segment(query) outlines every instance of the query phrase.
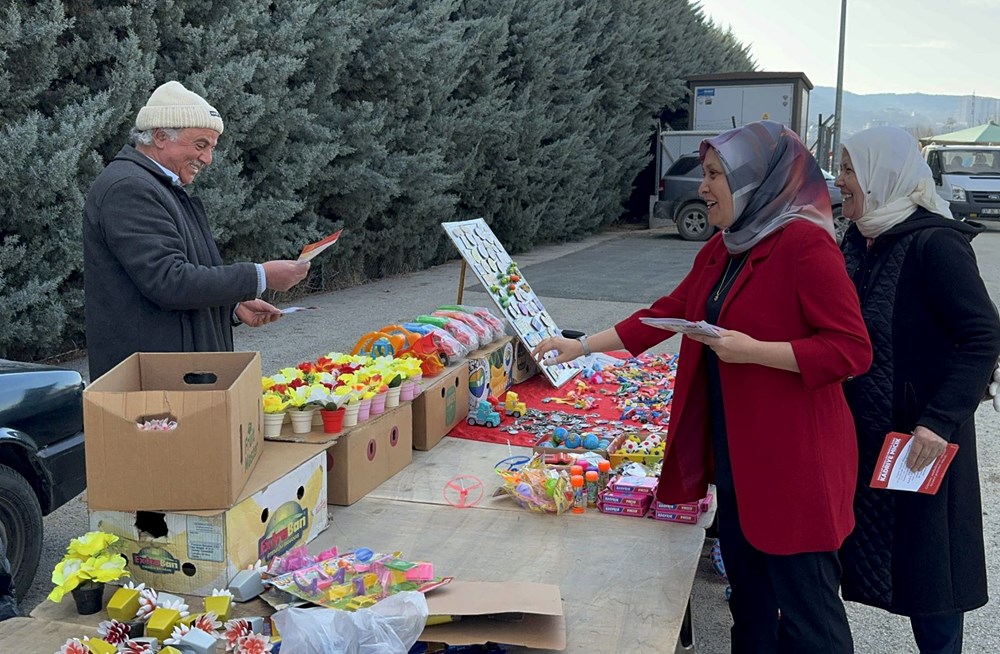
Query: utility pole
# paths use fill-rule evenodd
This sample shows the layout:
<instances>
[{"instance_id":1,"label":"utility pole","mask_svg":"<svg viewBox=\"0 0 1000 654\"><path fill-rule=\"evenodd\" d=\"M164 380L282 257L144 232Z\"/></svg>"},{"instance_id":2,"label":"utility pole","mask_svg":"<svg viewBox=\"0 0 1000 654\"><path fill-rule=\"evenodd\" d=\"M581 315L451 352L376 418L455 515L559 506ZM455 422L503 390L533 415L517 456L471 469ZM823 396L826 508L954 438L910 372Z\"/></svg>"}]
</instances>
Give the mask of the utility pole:
<instances>
[{"instance_id":1,"label":"utility pole","mask_svg":"<svg viewBox=\"0 0 1000 654\"><path fill-rule=\"evenodd\" d=\"M842 0L840 30L837 83L836 93L833 136L832 141L832 168L831 173L835 175L839 174L841 130L842 121L841 120L843 95L843 79L846 24L847 0Z\"/></svg>"}]
</instances>

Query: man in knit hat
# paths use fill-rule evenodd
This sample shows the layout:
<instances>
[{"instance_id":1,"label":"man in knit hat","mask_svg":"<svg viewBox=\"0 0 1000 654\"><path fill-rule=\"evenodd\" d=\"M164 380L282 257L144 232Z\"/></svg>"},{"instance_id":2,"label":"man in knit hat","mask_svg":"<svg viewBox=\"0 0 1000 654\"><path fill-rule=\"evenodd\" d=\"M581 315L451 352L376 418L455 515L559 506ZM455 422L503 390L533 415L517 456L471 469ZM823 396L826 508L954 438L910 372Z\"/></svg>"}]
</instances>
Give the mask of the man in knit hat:
<instances>
[{"instance_id":1,"label":"man in knit hat","mask_svg":"<svg viewBox=\"0 0 1000 654\"><path fill-rule=\"evenodd\" d=\"M99 377L133 353L143 351L176 352L233 351L233 325L259 326L280 318L279 310L259 298L267 288L284 292L305 278L310 264L288 260L223 264L200 199L189 194L187 188L210 163L224 126L220 114L200 96L173 80L158 87L138 114L130 139L134 145L126 145L99 175L89 191L84 210L85 319L91 381Z\"/></svg>"}]
</instances>

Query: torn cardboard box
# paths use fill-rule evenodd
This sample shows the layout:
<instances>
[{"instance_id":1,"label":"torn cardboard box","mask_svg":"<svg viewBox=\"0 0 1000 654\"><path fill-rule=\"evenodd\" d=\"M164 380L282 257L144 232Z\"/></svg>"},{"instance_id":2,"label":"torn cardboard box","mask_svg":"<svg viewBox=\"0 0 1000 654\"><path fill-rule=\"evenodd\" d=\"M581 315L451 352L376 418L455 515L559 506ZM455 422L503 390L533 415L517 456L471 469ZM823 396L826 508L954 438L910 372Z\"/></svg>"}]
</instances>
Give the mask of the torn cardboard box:
<instances>
[{"instance_id":1,"label":"torn cardboard box","mask_svg":"<svg viewBox=\"0 0 1000 654\"><path fill-rule=\"evenodd\" d=\"M221 511L154 512L150 511L91 511L90 528L119 535L132 579L157 589L203 597L216 588L225 588L236 573L259 559L264 562L297 546L307 544L328 526L325 447L269 442L264 444L260 461L234 508Z\"/></svg>"},{"instance_id":2,"label":"torn cardboard box","mask_svg":"<svg viewBox=\"0 0 1000 654\"><path fill-rule=\"evenodd\" d=\"M87 498L90 510L160 510L225 509L234 505L255 467L263 445L260 354L256 352L224 353L136 353L91 384L84 392L84 425L86 437ZM167 430L145 428L152 424L167 425Z\"/></svg>"}]
</instances>

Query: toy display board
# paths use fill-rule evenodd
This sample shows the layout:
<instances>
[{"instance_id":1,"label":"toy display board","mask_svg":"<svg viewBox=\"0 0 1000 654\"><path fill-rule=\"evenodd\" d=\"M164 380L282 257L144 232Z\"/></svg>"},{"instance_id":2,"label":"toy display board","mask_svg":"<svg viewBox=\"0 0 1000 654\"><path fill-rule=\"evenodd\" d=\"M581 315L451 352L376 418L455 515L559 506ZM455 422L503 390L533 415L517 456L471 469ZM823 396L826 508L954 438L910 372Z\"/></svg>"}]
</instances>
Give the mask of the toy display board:
<instances>
[{"instance_id":1,"label":"toy display board","mask_svg":"<svg viewBox=\"0 0 1000 654\"><path fill-rule=\"evenodd\" d=\"M530 350L546 337L561 335L560 331L503 246L483 219L441 224L458 249L464 259L486 289L503 317L512 328L517 338ZM573 378L580 370L565 364L541 366L543 375L557 388Z\"/></svg>"}]
</instances>

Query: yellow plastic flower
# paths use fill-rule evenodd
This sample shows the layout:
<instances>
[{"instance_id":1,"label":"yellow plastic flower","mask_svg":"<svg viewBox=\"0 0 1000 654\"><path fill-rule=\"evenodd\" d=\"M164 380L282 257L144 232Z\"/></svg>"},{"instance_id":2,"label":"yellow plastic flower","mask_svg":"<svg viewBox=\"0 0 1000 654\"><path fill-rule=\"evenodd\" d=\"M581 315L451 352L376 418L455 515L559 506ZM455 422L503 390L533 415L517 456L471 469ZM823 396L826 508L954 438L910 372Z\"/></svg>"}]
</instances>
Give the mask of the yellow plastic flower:
<instances>
[{"instance_id":1,"label":"yellow plastic flower","mask_svg":"<svg viewBox=\"0 0 1000 654\"><path fill-rule=\"evenodd\" d=\"M54 568L51 578L54 588L47 597L54 602L60 602L66 593L72 591L84 582L91 581L98 583L107 583L130 574L125 570L126 558L111 551L111 546L120 539L116 535L95 531L71 541L63 558Z\"/></svg>"},{"instance_id":2,"label":"yellow plastic flower","mask_svg":"<svg viewBox=\"0 0 1000 654\"><path fill-rule=\"evenodd\" d=\"M282 395L272 392L268 392L263 394L263 409L265 413L273 414L280 413L286 410L288 405L287 401Z\"/></svg>"},{"instance_id":3,"label":"yellow plastic flower","mask_svg":"<svg viewBox=\"0 0 1000 654\"><path fill-rule=\"evenodd\" d=\"M275 384L274 380L269 377L262 377L262 391L266 391L273 387Z\"/></svg>"},{"instance_id":4,"label":"yellow plastic flower","mask_svg":"<svg viewBox=\"0 0 1000 654\"><path fill-rule=\"evenodd\" d=\"M94 556L104 551L111 545L119 540L119 536L98 531L93 531L87 533L81 537L72 539L67 549L68 554L80 559L86 559Z\"/></svg>"}]
</instances>

